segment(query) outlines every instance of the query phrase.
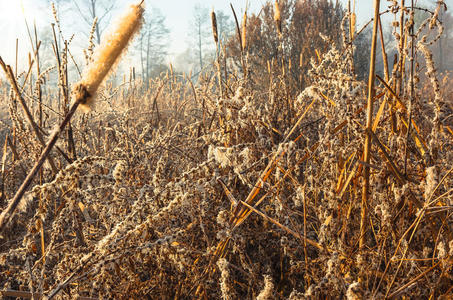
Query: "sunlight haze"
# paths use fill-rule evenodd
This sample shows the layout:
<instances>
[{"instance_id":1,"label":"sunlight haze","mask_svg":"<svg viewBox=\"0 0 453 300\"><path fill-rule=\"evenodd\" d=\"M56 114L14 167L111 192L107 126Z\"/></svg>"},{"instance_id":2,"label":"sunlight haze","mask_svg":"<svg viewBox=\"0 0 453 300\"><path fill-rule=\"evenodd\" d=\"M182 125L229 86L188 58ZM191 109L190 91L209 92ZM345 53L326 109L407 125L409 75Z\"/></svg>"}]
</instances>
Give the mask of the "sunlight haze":
<instances>
[{"instance_id":1,"label":"sunlight haze","mask_svg":"<svg viewBox=\"0 0 453 300\"><path fill-rule=\"evenodd\" d=\"M0 24L2 24L3 38L0 47L0 55L7 63L12 64L15 59L16 38L19 38L19 57L25 57L30 51L30 42L24 20L26 19L33 37L33 24L36 23L38 30L38 39L44 30L50 31L50 24L55 22L50 5L51 1L41 0L0 0ZM233 0L229 1L221 0L206 1L192 0L183 1L179 0L169 0L167 1L146 1L147 6L158 8L166 18L166 25L170 30L170 43L168 61L172 61L188 47L188 29L195 5L200 4L210 9L221 10L227 14L231 15L230 3L232 3L239 15L243 12L247 1L243 0ZM75 10L59 12L64 35L67 38L74 34L74 41L72 45L78 47L86 47L87 33L80 34L80 30L73 28L72 21L80 17ZM362 25L372 18L372 1L366 0L356 0L356 13L358 17L358 26ZM258 13L265 0L248 0L249 12ZM137 1L125 0L117 0L113 16L119 13L123 7ZM385 8L386 2L381 3L381 10ZM342 0L343 5L347 7L347 0ZM446 0L447 5L451 5L452 0ZM27 62L19 60L19 66Z\"/></svg>"}]
</instances>

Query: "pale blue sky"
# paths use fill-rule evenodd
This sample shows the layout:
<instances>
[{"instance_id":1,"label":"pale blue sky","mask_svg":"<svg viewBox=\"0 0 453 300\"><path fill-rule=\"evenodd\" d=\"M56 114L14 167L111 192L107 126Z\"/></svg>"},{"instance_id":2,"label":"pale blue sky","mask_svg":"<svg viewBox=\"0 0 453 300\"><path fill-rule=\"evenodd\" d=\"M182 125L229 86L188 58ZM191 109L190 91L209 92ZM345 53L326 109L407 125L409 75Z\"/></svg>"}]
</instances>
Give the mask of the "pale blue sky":
<instances>
[{"instance_id":1,"label":"pale blue sky","mask_svg":"<svg viewBox=\"0 0 453 300\"><path fill-rule=\"evenodd\" d=\"M15 55L15 43L17 36L19 39L19 51L20 57L24 57L30 50L30 44L28 36L26 32L24 21L24 14L30 26L35 20L40 31L45 30L53 20L50 7L46 4L44 0L0 0L0 28L2 35L2 43L0 43L0 55L8 64L13 64ZM192 15L194 5L199 3L209 8L220 9L230 14L231 10L229 4L232 3L238 13L243 12L247 0L212 0L208 1L194 0L146 0L147 5L151 5L160 9L162 14L166 16L166 23L171 31L171 39L170 60L186 48L189 22ZM86 43L86 37L74 28L69 27L73 22L72 17L81 18L77 15L66 12L62 14L61 24L69 26L63 26L63 30L67 37L74 33L75 35L75 42ZM358 18L358 25L363 24L372 17L372 0L356 0L356 10ZM248 0L249 4L249 10L257 12L266 0ZM118 13L126 4L134 3L138 0L117 0ZM453 7L453 0L445 0L451 10ZM387 5L387 1L381 1L381 11ZM347 3L347 0L341 0L342 3Z\"/></svg>"}]
</instances>

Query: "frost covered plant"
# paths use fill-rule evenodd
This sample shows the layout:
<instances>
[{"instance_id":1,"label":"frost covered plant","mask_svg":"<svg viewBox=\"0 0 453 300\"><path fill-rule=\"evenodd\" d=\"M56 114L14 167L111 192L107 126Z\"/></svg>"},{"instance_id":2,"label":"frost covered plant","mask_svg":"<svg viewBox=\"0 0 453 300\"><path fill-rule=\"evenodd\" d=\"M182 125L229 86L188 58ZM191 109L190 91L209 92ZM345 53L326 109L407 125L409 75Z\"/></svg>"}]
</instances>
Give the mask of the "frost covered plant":
<instances>
[{"instance_id":1,"label":"frost covered plant","mask_svg":"<svg viewBox=\"0 0 453 300\"><path fill-rule=\"evenodd\" d=\"M221 275L220 276L220 288L222 295L222 299L225 300L234 299L234 290L232 286L232 282L231 280L229 268L227 260L223 258L223 259L218 260L217 265L219 269Z\"/></svg>"},{"instance_id":2,"label":"frost covered plant","mask_svg":"<svg viewBox=\"0 0 453 300\"><path fill-rule=\"evenodd\" d=\"M271 2L262 15L267 14L275 59L266 66L246 66L248 77L229 65L220 52L216 66L194 79L169 71L168 75L145 83L138 78L115 88L105 85L105 101L99 102L99 111L71 119L72 132L56 130L61 142L53 153L58 171L54 174L45 167L0 241L0 284L6 289L71 299L76 297L146 299L179 298L251 299L384 298L423 298L447 296L453 281L448 277L453 246L451 239L451 199L452 174L449 159L452 149L448 128L440 128L435 139L433 134L435 99L431 77L422 77L426 70L436 74L420 54L420 35L406 36L411 18L409 6L400 11L399 1L390 2L392 12L396 13L395 31L404 42L391 71L377 82L372 127L371 157L368 164L363 157L365 108L367 84L359 79L354 69L358 49L350 39L361 39L362 29L348 34L348 28L354 27L352 13L343 19L344 43L337 44L324 35L315 57L300 56L312 66L298 85L287 79L299 64L286 60L286 52L298 48L288 44L287 35L297 32L287 17L292 15L290 1L278 1L283 35L277 33ZM1 196L13 194L41 149L9 94L5 91L11 125L2 154L0 184ZM364 167L369 167L371 193L367 203L366 228L362 233L360 219ZM253 51L256 24L264 25L249 15L247 21L247 51ZM44 107L43 131L47 133L61 116ZM103 65L82 73L86 80L106 73ZM23 93L27 98L37 97L36 87L27 79ZM50 107L58 113L57 98L61 91L49 89ZM227 42L218 38L219 49L228 52ZM410 62L414 63L414 82L410 78ZM78 91L90 98L88 87ZM93 79L91 86L100 88L101 83ZM411 58L411 44L418 54ZM364 247L359 250L359 239L364 239ZM120 24L138 24L130 19ZM430 92L421 91L422 83ZM411 95L411 81L416 85Z\"/></svg>"},{"instance_id":3,"label":"frost covered plant","mask_svg":"<svg viewBox=\"0 0 453 300\"><path fill-rule=\"evenodd\" d=\"M426 179L425 185L424 196L425 200L429 200L433 195L433 194L438 182L437 179L437 173L436 168L437 167L433 166L426 169Z\"/></svg>"},{"instance_id":4,"label":"frost covered plant","mask_svg":"<svg viewBox=\"0 0 453 300\"><path fill-rule=\"evenodd\" d=\"M265 275L264 278L264 287L263 289L257 297L256 299L259 300L267 300L274 299L274 285L272 279L272 277L268 275Z\"/></svg>"}]
</instances>

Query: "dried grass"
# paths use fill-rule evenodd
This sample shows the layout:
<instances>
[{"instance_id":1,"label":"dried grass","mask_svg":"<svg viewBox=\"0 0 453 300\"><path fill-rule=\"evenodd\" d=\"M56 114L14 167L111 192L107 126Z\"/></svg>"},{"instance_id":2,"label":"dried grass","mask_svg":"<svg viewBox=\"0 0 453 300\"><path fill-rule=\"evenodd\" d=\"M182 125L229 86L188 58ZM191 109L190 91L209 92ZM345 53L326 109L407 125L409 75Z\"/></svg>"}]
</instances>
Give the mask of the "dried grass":
<instances>
[{"instance_id":1,"label":"dried grass","mask_svg":"<svg viewBox=\"0 0 453 300\"><path fill-rule=\"evenodd\" d=\"M386 297L435 298L452 297L453 205L453 133L448 130L448 84L441 80L429 60L421 33L399 51L393 72L375 82L375 97L369 97L366 83L357 79L345 30L343 44L335 45L311 60L311 84L295 95L286 93L288 84L280 69L269 63L270 77L258 83L230 70L220 77L220 63L194 83L173 73L145 84L137 80L117 88L99 86L97 109L72 119L76 158L68 161L60 151L53 153L59 172L55 177L48 165L25 196L25 204L10 222L0 241L0 283L4 297L42 295L65 299L84 298L175 299L188 298L229 299L316 299L324 298L381 299ZM17 190L41 150L41 144L25 121L25 115L14 106L14 94L7 91L1 93L7 104L9 140L2 149L2 207ZM410 74L402 60L411 60L411 46L418 53L413 94L410 84L397 85L398 74L404 74L403 82L409 82ZM43 130L49 132L63 111L54 100L42 108L51 116L41 124ZM367 214L362 214L362 192L367 168L369 172L369 193L366 200ZM68 149L69 135L62 133L60 145L64 154ZM370 158L364 158L364 136L369 136ZM32 82L27 80L24 98L29 99ZM438 22L430 18L425 24L433 24L432 31L437 32ZM399 17L399 7L395 0L390 8ZM266 93L259 92L264 81L271 86ZM88 74L106 74L101 67ZM365 111L373 116L367 123ZM53 98L59 90L50 88Z\"/></svg>"}]
</instances>

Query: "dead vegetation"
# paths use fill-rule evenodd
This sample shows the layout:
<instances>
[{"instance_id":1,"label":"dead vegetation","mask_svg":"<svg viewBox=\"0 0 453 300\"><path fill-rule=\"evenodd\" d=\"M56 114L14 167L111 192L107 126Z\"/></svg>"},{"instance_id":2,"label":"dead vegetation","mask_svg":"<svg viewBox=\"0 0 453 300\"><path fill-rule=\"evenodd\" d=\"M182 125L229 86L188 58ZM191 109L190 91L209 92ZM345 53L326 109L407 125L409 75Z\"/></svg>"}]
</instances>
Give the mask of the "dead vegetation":
<instances>
[{"instance_id":1,"label":"dead vegetation","mask_svg":"<svg viewBox=\"0 0 453 300\"><path fill-rule=\"evenodd\" d=\"M395 16L394 36L399 46L396 60L375 81L372 67L370 79L375 85L358 80L354 70L354 40L362 31L354 29L355 15L346 12L342 21L342 40L334 44L328 36L322 36L328 48L310 59L309 85L297 92L287 86L293 79L286 76L290 61L276 60L261 68L262 82L257 82L247 62L247 43L240 41L239 67L230 71L221 50L211 73L201 74L197 81L172 72L147 84L132 80L115 89L108 85L98 93L97 108L86 114L76 114L69 126L59 133L59 140L51 154L55 169L46 163L3 230L0 242L0 280L4 296L95 299L105 298L150 299L302 299L335 298L360 299L452 297L453 217L453 138L450 96L444 94L449 87L436 72L429 46L435 42L443 27L437 16L444 5L442 0L422 25L426 32L413 27L414 7L401 7L397 1L390 1L390 10ZM43 149L39 134L45 140L67 112L69 83L63 72L69 63L64 50L58 69L59 89L42 94L46 82L28 80L28 75L12 76L11 82L20 82L19 93L25 102L18 106L19 96L2 88L8 118L4 120L1 183L1 205L5 208L22 183ZM286 24L276 17L275 34L284 42ZM379 43L379 23L375 20L374 42ZM244 38L247 27L238 25L238 37ZM25 106L32 112L27 119ZM38 70L37 78L46 78ZM281 58L285 47L279 47Z\"/></svg>"}]
</instances>

